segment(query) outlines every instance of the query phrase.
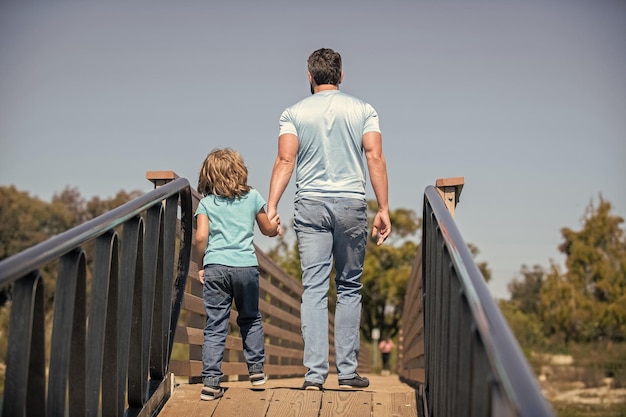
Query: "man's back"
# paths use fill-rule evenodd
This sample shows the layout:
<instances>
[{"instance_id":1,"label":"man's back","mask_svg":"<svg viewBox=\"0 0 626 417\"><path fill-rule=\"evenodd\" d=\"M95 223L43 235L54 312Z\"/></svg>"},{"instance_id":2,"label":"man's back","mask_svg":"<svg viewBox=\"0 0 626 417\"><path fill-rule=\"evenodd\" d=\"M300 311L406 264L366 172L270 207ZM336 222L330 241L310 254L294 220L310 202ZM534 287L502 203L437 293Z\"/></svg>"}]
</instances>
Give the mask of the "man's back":
<instances>
[{"instance_id":1,"label":"man's back","mask_svg":"<svg viewBox=\"0 0 626 417\"><path fill-rule=\"evenodd\" d=\"M280 119L280 134L291 133L298 137L296 180L296 198L319 196L329 196L365 199L365 165L363 159L363 147L362 138L364 133L373 131L380 132L377 113L371 105L338 90L325 90L317 93L295 104L284 111Z\"/></svg>"}]
</instances>

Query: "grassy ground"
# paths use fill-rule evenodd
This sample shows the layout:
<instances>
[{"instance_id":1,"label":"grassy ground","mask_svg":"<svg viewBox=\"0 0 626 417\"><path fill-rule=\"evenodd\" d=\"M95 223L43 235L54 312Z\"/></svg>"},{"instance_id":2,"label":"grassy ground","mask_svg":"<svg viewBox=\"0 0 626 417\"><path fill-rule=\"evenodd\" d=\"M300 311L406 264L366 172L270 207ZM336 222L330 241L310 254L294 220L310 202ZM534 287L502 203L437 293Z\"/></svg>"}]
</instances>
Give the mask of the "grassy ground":
<instances>
[{"instance_id":1,"label":"grassy ground","mask_svg":"<svg viewBox=\"0 0 626 417\"><path fill-rule=\"evenodd\" d=\"M543 392L551 403L557 417L626 417L626 343L596 343L584 345L572 345L547 353L534 353L530 355L530 363L538 376Z\"/></svg>"},{"instance_id":2,"label":"grassy ground","mask_svg":"<svg viewBox=\"0 0 626 417\"><path fill-rule=\"evenodd\" d=\"M626 417L626 405L622 404L606 406L598 405L572 404L553 404L554 409L557 417Z\"/></svg>"}]
</instances>

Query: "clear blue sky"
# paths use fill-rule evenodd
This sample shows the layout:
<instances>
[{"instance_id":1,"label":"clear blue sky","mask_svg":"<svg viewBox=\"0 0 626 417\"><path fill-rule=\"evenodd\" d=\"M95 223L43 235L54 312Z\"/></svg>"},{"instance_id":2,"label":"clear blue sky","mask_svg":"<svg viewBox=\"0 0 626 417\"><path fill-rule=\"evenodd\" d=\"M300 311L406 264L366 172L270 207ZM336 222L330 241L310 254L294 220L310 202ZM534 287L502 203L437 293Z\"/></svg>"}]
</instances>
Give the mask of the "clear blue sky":
<instances>
[{"instance_id":1,"label":"clear blue sky","mask_svg":"<svg viewBox=\"0 0 626 417\"><path fill-rule=\"evenodd\" d=\"M120 190L151 190L144 173L149 170L172 170L196 184L199 165L212 148L229 146L241 152L249 168L250 183L267 198L270 173L276 153L278 118L284 108L309 94L306 73L306 56L319 47L332 47L343 55L345 76L341 89L372 104L379 112L390 181L390 208L413 208L421 217L423 190L438 178L465 176L465 184L456 218L463 236L481 250L478 260L486 261L494 273L490 288L496 298L508 297L507 283L519 274L521 266L560 264L561 227L579 229L585 208L600 195L614 204L614 213L626 217L626 4L623 0L429 1L411 0L317 1L141 2L15 1L0 0L0 185L12 185L46 201L67 186L76 187L84 197L112 197ZM291 221L293 185L289 186L279 208L284 225ZM258 240L259 245L266 250L273 241Z\"/></svg>"}]
</instances>

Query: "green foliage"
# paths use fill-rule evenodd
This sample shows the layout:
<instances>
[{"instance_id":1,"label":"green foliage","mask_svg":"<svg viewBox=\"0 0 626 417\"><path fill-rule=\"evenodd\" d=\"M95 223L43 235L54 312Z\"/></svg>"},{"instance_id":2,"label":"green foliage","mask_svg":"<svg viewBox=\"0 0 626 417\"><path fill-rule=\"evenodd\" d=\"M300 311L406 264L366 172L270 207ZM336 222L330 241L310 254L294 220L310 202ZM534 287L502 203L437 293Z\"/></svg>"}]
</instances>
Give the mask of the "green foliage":
<instances>
[{"instance_id":1,"label":"green foliage","mask_svg":"<svg viewBox=\"0 0 626 417\"><path fill-rule=\"evenodd\" d=\"M0 261L10 256L41 242L53 234L58 233L57 221L52 220L63 216L54 207L53 211L48 210L48 204L34 197L30 197L28 193L19 191L13 186L8 187L0 187Z\"/></svg>"},{"instance_id":2,"label":"green foliage","mask_svg":"<svg viewBox=\"0 0 626 417\"><path fill-rule=\"evenodd\" d=\"M611 204L600 197L599 206L589 205L584 216L582 229L577 232L567 228L561 229L564 241L558 248L566 255L566 271L563 275L554 266L543 284L540 299L540 310L543 321L550 324L546 327L550 333L561 337L566 341L586 342L601 339L620 341L626 340L626 239L620 226L624 220L620 217L611 214Z\"/></svg>"},{"instance_id":3,"label":"green foliage","mask_svg":"<svg viewBox=\"0 0 626 417\"><path fill-rule=\"evenodd\" d=\"M582 228L579 232L565 227L561 230L564 241L558 248L566 255L566 271L562 273L558 266L552 263L547 271L537 265L531 269L524 265L521 270L522 277L514 279L508 286L511 297L511 303L523 313L530 316L536 316L543 324L544 336L557 343L588 342L599 340L606 340L618 342L626 340L626 241L624 231L621 226L624 220L620 217L611 214L611 204L601 197L596 207L591 203L587 208L582 220Z\"/></svg>"},{"instance_id":4,"label":"green foliage","mask_svg":"<svg viewBox=\"0 0 626 417\"><path fill-rule=\"evenodd\" d=\"M299 251L297 242L294 237L292 238L289 231L293 229L293 220L292 223L292 228L287 228L283 227L283 235L276 238L277 244L267 252L267 255L279 265L289 275L301 282L302 278L302 274Z\"/></svg>"},{"instance_id":5,"label":"green foliage","mask_svg":"<svg viewBox=\"0 0 626 417\"><path fill-rule=\"evenodd\" d=\"M539 299L546 273L541 266L535 265L531 270L528 266L523 265L521 270L522 278L512 280L508 285L508 289L511 295L511 302L523 313L527 315L537 315L539 312Z\"/></svg>"},{"instance_id":6,"label":"green foliage","mask_svg":"<svg viewBox=\"0 0 626 417\"><path fill-rule=\"evenodd\" d=\"M546 344L541 322L536 314L531 312L526 312L520 307L516 301L499 300L499 307L508 323L518 342L523 348L528 356L531 349L542 349Z\"/></svg>"},{"instance_id":7,"label":"green foliage","mask_svg":"<svg viewBox=\"0 0 626 417\"><path fill-rule=\"evenodd\" d=\"M94 218L142 194L138 191L130 192L120 191L114 198L105 200L95 197L88 201L81 197L77 189L68 187L60 193L53 195L51 202L45 202L36 197L32 197L26 192L19 191L13 186L0 186L0 260L7 258L46 240L51 237ZM42 267L40 271L45 284L44 291L44 305L46 320L50 320L52 313L54 294L56 287L56 261ZM5 362L9 311L8 305L11 295L11 287L0 288L0 361ZM88 266L92 260L91 248L86 246Z\"/></svg>"},{"instance_id":8,"label":"green foliage","mask_svg":"<svg viewBox=\"0 0 626 417\"><path fill-rule=\"evenodd\" d=\"M479 262L475 261L477 266L484 278L485 282L489 282L492 276L490 268L488 266L487 262L483 261L484 262ZM474 259L478 256L480 252L477 246L471 243L467 243L467 246Z\"/></svg>"}]
</instances>

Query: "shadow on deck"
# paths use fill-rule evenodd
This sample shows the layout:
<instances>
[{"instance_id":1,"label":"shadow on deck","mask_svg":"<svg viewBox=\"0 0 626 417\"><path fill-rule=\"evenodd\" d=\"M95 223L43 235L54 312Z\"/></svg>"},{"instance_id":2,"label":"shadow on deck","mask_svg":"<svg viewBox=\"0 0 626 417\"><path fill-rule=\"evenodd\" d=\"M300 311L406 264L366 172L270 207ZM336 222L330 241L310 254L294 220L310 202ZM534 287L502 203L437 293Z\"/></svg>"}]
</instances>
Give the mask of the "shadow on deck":
<instances>
[{"instance_id":1,"label":"shadow on deck","mask_svg":"<svg viewBox=\"0 0 626 417\"><path fill-rule=\"evenodd\" d=\"M296 378L269 380L263 387L252 387L249 382L225 382L221 385L227 389L222 398L212 401L200 401L200 392L203 384L190 384L177 379L172 395L159 414L159 417L187 416L192 417L283 417L288 416L311 417L341 416L346 417L387 417L392 416L405 417L417 417L417 392L409 386L401 382L397 375L384 376L371 374L366 375L370 380L370 387L363 390L351 390L339 389L335 373L331 374L326 382L324 392L300 390L303 378Z\"/></svg>"}]
</instances>

